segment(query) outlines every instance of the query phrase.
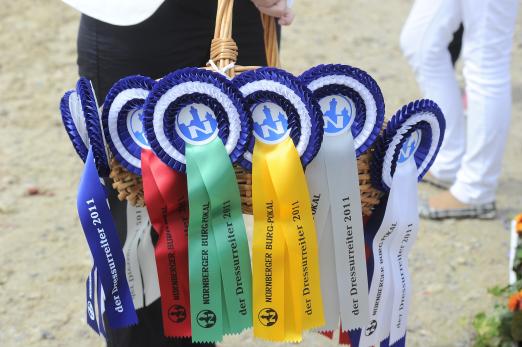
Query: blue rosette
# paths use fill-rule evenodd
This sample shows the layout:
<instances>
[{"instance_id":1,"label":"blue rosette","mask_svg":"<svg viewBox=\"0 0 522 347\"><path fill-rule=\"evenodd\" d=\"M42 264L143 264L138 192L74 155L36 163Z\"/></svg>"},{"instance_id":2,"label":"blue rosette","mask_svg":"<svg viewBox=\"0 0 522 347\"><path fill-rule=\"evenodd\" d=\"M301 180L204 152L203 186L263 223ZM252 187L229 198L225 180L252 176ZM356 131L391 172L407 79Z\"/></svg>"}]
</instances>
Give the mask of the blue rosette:
<instances>
[{"instance_id":1,"label":"blue rosette","mask_svg":"<svg viewBox=\"0 0 522 347\"><path fill-rule=\"evenodd\" d=\"M180 172L185 172L185 143L202 144L210 142L217 136L221 139L233 164L243 155L251 133L251 121L246 112L242 95L232 82L220 74L199 68L185 68L171 73L156 83L146 100L144 107L143 122L147 138L152 149L163 162L172 168Z\"/></svg>"},{"instance_id":2,"label":"blue rosette","mask_svg":"<svg viewBox=\"0 0 522 347\"><path fill-rule=\"evenodd\" d=\"M156 82L151 78L138 75L123 78L114 84L107 95L104 104L102 116L102 121L105 137L112 153L120 164L129 171L137 175L141 175L141 153L142 149L150 149L142 121L145 101L149 93L153 88Z\"/></svg>"},{"instance_id":3,"label":"blue rosette","mask_svg":"<svg viewBox=\"0 0 522 347\"><path fill-rule=\"evenodd\" d=\"M420 181L432 165L438 153L444 137L445 125L445 119L441 110L435 102L425 99L412 102L398 110L388 123L386 128L377 141L371 164L371 173L373 185L385 192L390 190L393 175L397 165L413 156L418 170L418 180Z\"/></svg>"},{"instance_id":4,"label":"blue rosette","mask_svg":"<svg viewBox=\"0 0 522 347\"><path fill-rule=\"evenodd\" d=\"M385 106L382 92L374 79L364 71L350 66L337 64L329 64L327 65L319 65L304 72L299 78L312 92L319 103L325 118L325 135L336 134L341 132L350 127L353 137L357 156L361 155L371 147L379 134L384 120ZM338 119L345 121L339 123Z\"/></svg>"},{"instance_id":5,"label":"blue rosette","mask_svg":"<svg viewBox=\"0 0 522 347\"><path fill-rule=\"evenodd\" d=\"M108 176L110 171L108 161L104 136L103 134L100 116L98 110L95 94L90 80L81 76L76 85L76 93L78 94L80 102L81 110L85 119L86 128L89 140L89 144L92 146L93 154L99 176L104 177Z\"/></svg>"},{"instance_id":6,"label":"blue rosette","mask_svg":"<svg viewBox=\"0 0 522 347\"><path fill-rule=\"evenodd\" d=\"M285 130L293 140L304 167L311 162L319 150L323 136L323 118L320 108L311 91L293 75L281 69L267 67L245 72L233 79L234 84L239 88L246 101L246 106L254 120L253 129L254 135L250 140L247 150L239 161L240 165L248 171L252 170L252 155L255 142L255 137L262 138L264 142L274 143L285 136L280 130Z\"/></svg>"},{"instance_id":7,"label":"blue rosette","mask_svg":"<svg viewBox=\"0 0 522 347\"><path fill-rule=\"evenodd\" d=\"M75 150L83 162L86 160L88 152L89 142L85 120L78 94L75 89L65 93L60 102L60 108L63 124Z\"/></svg>"}]
</instances>

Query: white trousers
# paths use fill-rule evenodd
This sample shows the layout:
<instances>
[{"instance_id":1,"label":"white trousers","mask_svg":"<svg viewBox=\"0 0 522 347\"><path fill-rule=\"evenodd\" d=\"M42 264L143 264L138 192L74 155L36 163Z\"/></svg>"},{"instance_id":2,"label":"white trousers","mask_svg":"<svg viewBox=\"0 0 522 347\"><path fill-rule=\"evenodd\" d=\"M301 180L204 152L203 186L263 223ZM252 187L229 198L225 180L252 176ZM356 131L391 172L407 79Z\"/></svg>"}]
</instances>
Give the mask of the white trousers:
<instances>
[{"instance_id":1,"label":"white trousers","mask_svg":"<svg viewBox=\"0 0 522 347\"><path fill-rule=\"evenodd\" d=\"M511 86L510 71L512 44L518 0L415 0L414 4L401 34L401 48L415 72L424 96L438 103L446 117L446 133L441 149L431 171L434 176L443 180L455 182L450 190L457 199L469 204L493 203L501 169L501 163L507 138L511 112ZM464 64L463 74L465 79L468 104L466 121L463 109L459 88L449 52L447 48L460 24L464 24L462 59Z\"/></svg>"}]
</instances>

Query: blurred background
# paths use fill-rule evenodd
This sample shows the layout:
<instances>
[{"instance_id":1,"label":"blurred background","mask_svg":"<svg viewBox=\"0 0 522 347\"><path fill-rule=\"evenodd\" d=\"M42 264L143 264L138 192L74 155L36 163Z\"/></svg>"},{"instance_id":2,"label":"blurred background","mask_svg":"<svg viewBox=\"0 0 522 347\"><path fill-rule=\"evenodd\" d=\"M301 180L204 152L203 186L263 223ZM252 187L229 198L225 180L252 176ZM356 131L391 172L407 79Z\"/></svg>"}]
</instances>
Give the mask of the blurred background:
<instances>
[{"instance_id":1,"label":"blurred background","mask_svg":"<svg viewBox=\"0 0 522 347\"><path fill-rule=\"evenodd\" d=\"M62 126L58 105L62 94L73 87L77 79L76 48L79 14L60 1L38 0L1 1L0 6L0 346L103 346L103 341L85 324L85 279L91 264L89 253L76 213L76 191L82 167ZM516 29L512 72L514 105L512 122L497 201L499 218L492 221L465 221L423 222L410 259L414 293L408 332L408 346L471 346L473 337L472 320L478 312L492 310L492 297L486 292L489 287L506 285L508 276L509 220L522 209L522 26L519 19ZM404 104L421 96L413 75L399 48L399 33L411 6L412 0L297 0L295 4L296 20L290 27L282 28L282 67L296 75L319 63L341 63L356 66L370 73L379 84L384 94L388 118ZM221 346L267 346L271 344L252 340L248 332L241 336L226 338ZM303 346L335 346L334 342L315 334L307 334ZM431 189L421 185L421 194L426 195Z\"/></svg>"}]
</instances>

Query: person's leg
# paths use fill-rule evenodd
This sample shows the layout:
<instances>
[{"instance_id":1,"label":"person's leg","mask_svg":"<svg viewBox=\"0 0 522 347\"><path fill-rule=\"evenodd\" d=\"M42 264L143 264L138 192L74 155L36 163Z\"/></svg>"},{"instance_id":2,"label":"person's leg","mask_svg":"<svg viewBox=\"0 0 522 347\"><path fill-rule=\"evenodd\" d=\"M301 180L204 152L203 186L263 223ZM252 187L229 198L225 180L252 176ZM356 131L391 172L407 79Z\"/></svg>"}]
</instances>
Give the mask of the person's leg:
<instances>
[{"instance_id":1,"label":"person's leg","mask_svg":"<svg viewBox=\"0 0 522 347\"><path fill-rule=\"evenodd\" d=\"M451 182L455 180L465 148L465 141L463 108L459 88L448 47L461 22L460 6L458 0L416 0L401 33L401 48L417 76L417 80L425 97L433 100L441 107L446 119L446 131L444 141L437 158L430 171L432 175L441 180Z\"/></svg>"},{"instance_id":2,"label":"person's leg","mask_svg":"<svg viewBox=\"0 0 522 347\"><path fill-rule=\"evenodd\" d=\"M501 169L501 163L507 138L511 111L511 89L510 68L512 44L518 0L462 0L463 19L465 28L463 53L464 71L468 100L467 145L461 168L457 175L457 180L450 192L460 201L467 204L481 204L493 202Z\"/></svg>"}]
</instances>

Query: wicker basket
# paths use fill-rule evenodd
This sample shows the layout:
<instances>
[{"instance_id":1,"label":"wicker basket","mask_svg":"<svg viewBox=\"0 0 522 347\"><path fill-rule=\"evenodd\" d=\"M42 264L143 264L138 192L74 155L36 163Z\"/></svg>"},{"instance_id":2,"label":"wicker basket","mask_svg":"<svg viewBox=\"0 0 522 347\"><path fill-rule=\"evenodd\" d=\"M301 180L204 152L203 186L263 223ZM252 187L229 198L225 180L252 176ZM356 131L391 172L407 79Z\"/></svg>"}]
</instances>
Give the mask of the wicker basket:
<instances>
[{"instance_id":1,"label":"wicker basket","mask_svg":"<svg viewBox=\"0 0 522 347\"><path fill-rule=\"evenodd\" d=\"M237 61L238 49L236 44L232 37L232 18L233 0L218 0L215 30L210 51L210 58L219 69L224 69ZM112 159L110 176L113 180L113 186L119 193L119 200L127 199L132 205L143 206L144 202L142 182L141 177L131 173L122 167L116 160ZM370 170L371 149L357 159L361 194L361 198L364 216L369 216L374 206L379 203L381 193L371 185ZM264 31L264 36L266 56L268 66L280 66L275 18L262 14L262 20ZM243 213L252 214L252 175L236 164L235 170L241 195ZM235 65L225 72L231 77L245 71L256 69L258 66L243 66Z\"/></svg>"}]
</instances>

